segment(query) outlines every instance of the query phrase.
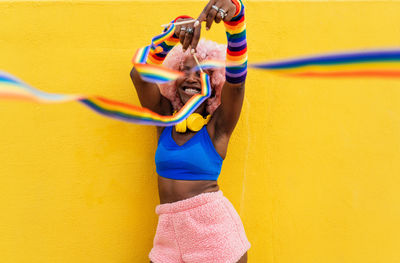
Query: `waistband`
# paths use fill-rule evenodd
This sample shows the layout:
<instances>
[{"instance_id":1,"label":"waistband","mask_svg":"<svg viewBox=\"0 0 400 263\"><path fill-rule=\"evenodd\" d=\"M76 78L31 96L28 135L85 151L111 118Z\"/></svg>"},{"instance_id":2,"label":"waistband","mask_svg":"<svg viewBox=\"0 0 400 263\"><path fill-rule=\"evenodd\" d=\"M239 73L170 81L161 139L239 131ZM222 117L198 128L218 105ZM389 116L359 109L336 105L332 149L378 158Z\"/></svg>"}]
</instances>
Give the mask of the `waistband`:
<instances>
[{"instance_id":1,"label":"waistband","mask_svg":"<svg viewBox=\"0 0 400 263\"><path fill-rule=\"evenodd\" d=\"M160 215L161 214L174 213L181 212L187 210L189 210L202 205L212 202L216 200L222 199L223 195L222 191L220 190L216 192L213 192L203 193L190 198L171 203L161 204L156 206L156 214Z\"/></svg>"}]
</instances>

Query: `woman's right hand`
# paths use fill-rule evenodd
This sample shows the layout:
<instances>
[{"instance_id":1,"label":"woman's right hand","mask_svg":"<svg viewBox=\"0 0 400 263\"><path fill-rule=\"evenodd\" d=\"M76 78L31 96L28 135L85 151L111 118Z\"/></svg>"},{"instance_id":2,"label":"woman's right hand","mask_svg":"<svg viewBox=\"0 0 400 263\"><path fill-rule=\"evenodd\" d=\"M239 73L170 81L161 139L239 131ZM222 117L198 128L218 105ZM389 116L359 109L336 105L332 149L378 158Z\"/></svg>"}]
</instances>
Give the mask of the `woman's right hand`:
<instances>
[{"instance_id":1,"label":"woman's right hand","mask_svg":"<svg viewBox=\"0 0 400 263\"><path fill-rule=\"evenodd\" d=\"M197 19L200 23L195 23L200 25L202 21L206 21L206 30L210 29L213 22L219 23L222 21L228 22L229 21L233 18L237 10L236 9L236 5L230 0L210 0L209 2L203 10L199 17Z\"/></svg>"}]
</instances>

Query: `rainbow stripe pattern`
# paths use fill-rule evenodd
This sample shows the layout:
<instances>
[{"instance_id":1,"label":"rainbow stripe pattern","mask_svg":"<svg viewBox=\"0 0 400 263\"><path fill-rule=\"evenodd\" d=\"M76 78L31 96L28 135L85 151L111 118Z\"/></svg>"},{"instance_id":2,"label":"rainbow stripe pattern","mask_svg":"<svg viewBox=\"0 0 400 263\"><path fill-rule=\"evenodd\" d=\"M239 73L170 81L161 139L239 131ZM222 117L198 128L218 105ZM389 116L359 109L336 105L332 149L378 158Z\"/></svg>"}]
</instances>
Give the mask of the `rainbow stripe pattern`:
<instances>
[{"instance_id":1,"label":"rainbow stripe pattern","mask_svg":"<svg viewBox=\"0 0 400 263\"><path fill-rule=\"evenodd\" d=\"M136 52L132 59L132 63L135 64L145 64L150 50L150 46L144 46L146 47L139 48Z\"/></svg>"},{"instance_id":2,"label":"rainbow stripe pattern","mask_svg":"<svg viewBox=\"0 0 400 263\"><path fill-rule=\"evenodd\" d=\"M140 73L142 79L149 82L156 83L163 83L175 80L176 79L183 75L183 73L179 71L172 70L161 66L161 65L169 51L180 41L174 34L175 26L176 25L172 24L167 28L165 29L163 33L152 38L150 45L142 48L139 48L132 59L133 64L138 73Z\"/></svg>"},{"instance_id":3,"label":"rainbow stripe pattern","mask_svg":"<svg viewBox=\"0 0 400 263\"><path fill-rule=\"evenodd\" d=\"M163 83L175 80L176 79L183 75L183 73L179 71L172 70L155 64L146 64L146 61L149 55L151 48L151 44L150 46L146 46L138 49L132 59L132 63L134 64L135 68L140 75L143 80L154 83Z\"/></svg>"},{"instance_id":4,"label":"rainbow stripe pattern","mask_svg":"<svg viewBox=\"0 0 400 263\"><path fill-rule=\"evenodd\" d=\"M226 62L227 62L226 69L226 80L231 83L240 83L245 81L247 73L247 49L246 30L244 6L240 0L231 0L236 5L237 9L236 14L229 22L224 22L228 43L227 47Z\"/></svg>"},{"instance_id":5,"label":"rainbow stripe pattern","mask_svg":"<svg viewBox=\"0 0 400 263\"><path fill-rule=\"evenodd\" d=\"M27 84L21 81L10 74L0 71L0 98L9 99L14 99L34 102L43 103L60 103L78 100L83 97L80 95L68 95L47 93L33 88Z\"/></svg>"},{"instance_id":6,"label":"rainbow stripe pattern","mask_svg":"<svg viewBox=\"0 0 400 263\"><path fill-rule=\"evenodd\" d=\"M161 65L165 59L167 55L172 49L175 45L179 43L179 37L175 35L174 30L175 32L175 24L171 24L163 30L165 31L159 35L155 36L152 40L146 62L147 64L156 65ZM173 22L177 19L174 20Z\"/></svg>"},{"instance_id":7,"label":"rainbow stripe pattern","mask_svg":"<svg viewBox=\"0 0 400 263\"><path fill-rule=\"evenodd\" d=\"M362 51L315 56L268 63L260 63L248 65L253 68L267 70L287 76L296 77L330 77L334 78L343 77L371 77L394 78L400 77L400 49L396 49L392 50L384 50Z\"/></svg>"},{"instance_id":8,"label":"rainbow stripe pattern","mask_svg":"<svg viewBox=\"0 0 400 263\"><path fill-rule=\"evenodd\" d=\"M72 95L54 94L43 92L28 85L9 74L4 72L0 72L0 99L12 99L29 101L43 103L60 103L72 101L76 101L81 103L96 112L104 116L128 122L139 124L161 126L172 126L184 120L192 113L211 95L211 88L209 76L202 72L200 76L202 89L200 94L195 94L177 113L172 116L163 116L153 112L148 109L125 103L98 96Z\"/></svg>"},{"instance_id":9,"label":"rainbow stripe pattern","mask_svg":"<svg viewBox=\"0 0 400 263\"><path fill-rule=\"evenodd\" d=\"M396 78L400 77L400 49L392 49L390 50L357 51L344 53L336 53L325 55L312 56L300 58L277 61L273 62L253 63L248 64L248 68L252 68L265 70L288 77L300 77L307 78L312 77L329 78L352 77L368 77L391 78ZM200 62L201 68L205 69L220 68L225 66L225 61L214 61L210 60ZM200 70L198 65L194 70Z\"/></svg>"},{"instance_id":10,"label":"rainbow stripe pattern","mask_svg":"<svg viewBox=\"0 0 400 263\"><path fill-rule=\"evenodd\" d=\"M146 64L135 64L136 71L137 70L140 74L142 79L149 82L158 83L163 83L167 82L172 81L184 75L184 73L159 66L152 65Z\"/></svg>"}]
</instances>

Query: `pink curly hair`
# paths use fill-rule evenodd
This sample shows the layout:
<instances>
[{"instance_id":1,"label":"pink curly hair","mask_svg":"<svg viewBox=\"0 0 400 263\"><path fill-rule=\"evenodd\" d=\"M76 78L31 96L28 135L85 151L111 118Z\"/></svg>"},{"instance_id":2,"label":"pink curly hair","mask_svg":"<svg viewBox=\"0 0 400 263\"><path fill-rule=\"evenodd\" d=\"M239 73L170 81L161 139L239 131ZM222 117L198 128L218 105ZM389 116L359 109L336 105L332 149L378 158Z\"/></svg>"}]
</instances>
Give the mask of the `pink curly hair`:
<instances>
[{"instance_id":1,"label":"pink curly hair","mask_svg":"<svg viewBox=\"0 0 400 263\"><path fill-rule=\"evenodd\" d=\"M199 61L210 60L220 60L225 61L226 55L226 45L220 44L213 41L201 39L197 47L197 57ZM209 114L211 114L219 107L222 89L225 79L225 68L211 69L210 78L211 86L215 95L206 101L207 104L206 109ZM163 64L165 67L176 70L179 70L185 59L191 56L190 49L185 52L182 49L182 45L179 45L173 48L166 58ZM160 85L160 91L163 96L170 100L174 110L179 110L183 105L177 93L176 81L171 82Z\"/></svg>"}]
</instances>

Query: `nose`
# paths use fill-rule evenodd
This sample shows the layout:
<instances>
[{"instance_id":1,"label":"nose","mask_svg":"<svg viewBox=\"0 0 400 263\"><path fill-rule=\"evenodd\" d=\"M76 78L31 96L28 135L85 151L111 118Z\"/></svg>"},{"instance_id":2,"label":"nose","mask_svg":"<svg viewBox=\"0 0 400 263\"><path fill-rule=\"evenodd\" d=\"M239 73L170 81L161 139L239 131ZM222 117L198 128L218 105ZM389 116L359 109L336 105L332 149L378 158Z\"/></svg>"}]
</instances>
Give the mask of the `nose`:
<instances>
[{"instance_id":1,"label":"nose","mask_svg":"<svg viewBox=\"0 0 400 263\"><path fill-rule=\"evenodd\" d=\"M199 78L197 74L197 72L191 71L187 73L186 76L187 81L196 82L197 82Z\"/></svg>"}]
</instances>

